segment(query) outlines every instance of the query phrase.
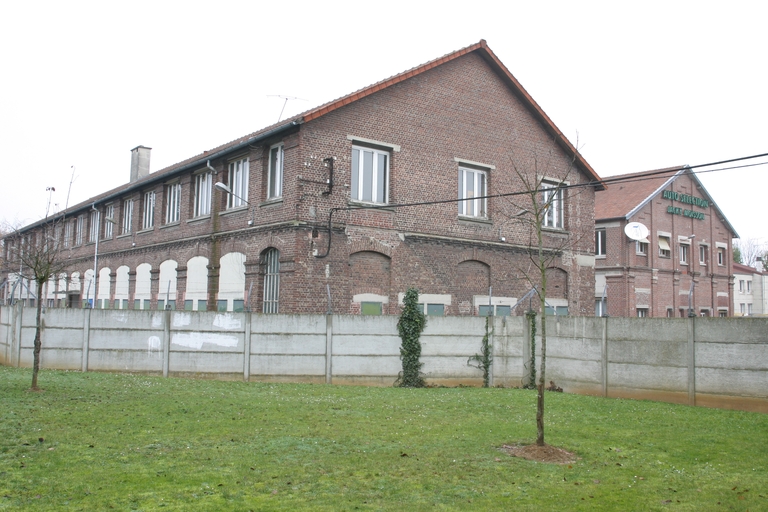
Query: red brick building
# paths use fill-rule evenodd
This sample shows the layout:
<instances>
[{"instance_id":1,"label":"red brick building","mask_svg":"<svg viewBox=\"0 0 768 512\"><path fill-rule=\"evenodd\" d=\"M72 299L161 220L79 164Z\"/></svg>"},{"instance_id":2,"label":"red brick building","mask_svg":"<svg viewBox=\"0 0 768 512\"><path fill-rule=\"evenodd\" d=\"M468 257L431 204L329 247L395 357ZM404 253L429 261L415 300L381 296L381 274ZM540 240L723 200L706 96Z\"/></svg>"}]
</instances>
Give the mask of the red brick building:
<instances>
[{"instance_id":1,"label":"red brick building","mask_svg":"<svg viewBox=\"0 0 768 512\"><path fill-rule=\"evenodd\" d=\"M396 314L398 302L408 287L418 287L426 311L434 314L467 315L486 313L490 286L496 314L505 314L533 285L523 275L530 270L529 248L536 232L526 221L526 206L520 196L488 197L524 191L523 178L544 179L545 194L556 194L544 228L544 246L557 254L550 267L549 303L574 315L592 315L594 282L592 241L595 190L603 187L598 176L484 42L480 42L159 171L149 174L149 148L139 146L132 151L131 182L69 209L57 239L70 265L68 271L50 283L44 298L49 305L77 305L96 296L96 307L149 309L236 310L244 308L267 313L323 312ZM8 241L9 250L36 230L33 224ZM99 237L98 285L93 285L93 255Z\"/></svg>"},{"instance_id":2,"label":"red brick building","mask_svg":"<svg viewBox=\"0 0 768 512\"><path fill-rule=\"evenodd\" d=\"M687 316L691 313L703 316L732 316L733 309L732 239L738 235L692 171L685 166L611 177L609 187L597 193L595 200L596 313L612 316ZM640 223L648 229L648 236L630 238L624 231L629 223ZM606 298L604 308L601 301L604 293Z\"/></svg>"}]
</instances>

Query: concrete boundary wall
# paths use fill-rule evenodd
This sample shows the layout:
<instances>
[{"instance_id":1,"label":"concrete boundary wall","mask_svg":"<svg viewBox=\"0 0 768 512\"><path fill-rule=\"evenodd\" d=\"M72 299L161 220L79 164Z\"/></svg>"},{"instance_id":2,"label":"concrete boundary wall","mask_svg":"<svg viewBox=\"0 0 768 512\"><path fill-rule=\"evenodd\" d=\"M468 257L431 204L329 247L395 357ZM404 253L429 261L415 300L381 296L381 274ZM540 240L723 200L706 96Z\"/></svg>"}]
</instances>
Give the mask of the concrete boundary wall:
<instances>
[{"instance_id":1,"label":"concrete boundary wall","mask_svg":"<svg viewBox=\"0 0 768 512\"><path fill-rule=\"evenodd\" d=\"M121 371L160 375L252 380L374 385L392 385L401 369L396 316L313 315L265 315L257 313L57 309L45 311L41 367L87 371ZM768 318L635 318L548 317L548 340L547 379L570 392L600 396L651 399L678 403L768 412ZM485 317L430 317L421 339L423 370L428 383L448 385L481 385L483 373L466 362L480 351L485 328ZM530 340L530 327L524 317L494 317L492 385L521 386L527 382L531 365L531 345L535 345L537 372L540 364L540 338ZM31 368L36 311L17 305L0 307L0 364Z\"/></svg>"}]
</instances>

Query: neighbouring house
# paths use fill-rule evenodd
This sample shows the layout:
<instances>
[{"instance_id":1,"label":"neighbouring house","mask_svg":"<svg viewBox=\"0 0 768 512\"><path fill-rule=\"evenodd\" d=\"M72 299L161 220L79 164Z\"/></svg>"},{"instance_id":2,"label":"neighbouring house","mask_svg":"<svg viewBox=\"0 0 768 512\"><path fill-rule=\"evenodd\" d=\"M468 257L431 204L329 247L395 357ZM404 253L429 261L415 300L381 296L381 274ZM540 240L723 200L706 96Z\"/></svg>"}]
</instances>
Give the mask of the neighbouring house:
<instances>
[{"instance_id":1,"label":"neighbouring house","mask_svg":"<svg viewBox=\"0 0 768 512\"><path fill-rule=\"evenodd\" d=\"M768 272L759 270L750 266L737 263L733 263L734 283L734 316L764 316L768 315L768 297L766 297L766 287L768 284Z\"/></svg>"},{"instance_id":2,"label":"neighbouring house","mask_svg":"<svg viewBox=\"0 0 768 512\"><path fill-rule=\"evenodd\" d=\"M706 316L730 316L734 313L732 239L739 236L690 168L683 166L646 172L614 176L607 179L609 186L595 195L595 310L597 315L670 317L695 315ZM632 223L629 234L624 231ZM644 226L639 228L634 223Z\"/></svg>"},{"instance_id":3,"label":"neighbouring house","mask_svg":"<svg viewBox=\"0 0 768 512\"><path fill-rule=\"evenodd\" d=\"M43 298L48 306L113 308L235 311L244 309L266 313L307 313L396 314L406 288L418 287L424 311L435 315L522 314L511 309L530 289L530 249L536 234L519 205L521 196L497 196L525 190L520 175L544 179L537 197L553 199L543 224L544 249L555 257L548 271L547 304L558 314L589 315L593 313L594 268L593 241L595 191L605 188L600 178L482 39L475 44L150 174L150 147L133 148L129 183L59 213L57 239L69 268L48 284ZM13 233L5 247L10 254L39 228L43 220ZM93 262L98 241L98 273L94 280Z\"/></svg>"}]
</instances>

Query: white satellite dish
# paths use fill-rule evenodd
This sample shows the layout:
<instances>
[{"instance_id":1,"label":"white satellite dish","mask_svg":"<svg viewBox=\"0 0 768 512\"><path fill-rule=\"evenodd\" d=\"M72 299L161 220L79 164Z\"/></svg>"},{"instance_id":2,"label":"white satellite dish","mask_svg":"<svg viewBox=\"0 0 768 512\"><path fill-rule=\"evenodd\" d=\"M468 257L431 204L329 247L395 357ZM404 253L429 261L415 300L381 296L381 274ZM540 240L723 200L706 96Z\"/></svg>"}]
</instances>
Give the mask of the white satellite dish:
<instances>
[{"instance_id":1,"label":"white satellite dish","mask_svg":"<svg viewBox=\"0 0 768 512\"><path fill-rule=\"evenodd\" d=\"M632 222L627 224L624 230L625 233L630 239L639 241L648 242L647 238L649 231L647 227L643 224L639 222Z\"/></svg>"}]
</instances>

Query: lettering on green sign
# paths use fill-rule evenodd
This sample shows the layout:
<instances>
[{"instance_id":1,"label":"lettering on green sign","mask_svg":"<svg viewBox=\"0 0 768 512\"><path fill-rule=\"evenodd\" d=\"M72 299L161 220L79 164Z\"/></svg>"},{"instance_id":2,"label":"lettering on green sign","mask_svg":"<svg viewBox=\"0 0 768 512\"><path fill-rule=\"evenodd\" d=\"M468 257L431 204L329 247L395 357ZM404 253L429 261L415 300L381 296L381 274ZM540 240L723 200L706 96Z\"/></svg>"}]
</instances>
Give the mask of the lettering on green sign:
<instances>
[{"instance_id":1,"label":"lettering on green sign","mask_svg":"<svg viewBox=\"0 0 768 512\"><path fill-rule=\"evenodd\" d=\"M691 218L700 220L704 220L705 216L702 212L698 212L693 210L684 209L677 207L671 206L667 206L667 213L685 216Z\"/></svg>"},{"instance_id":2,"label":"lettering on green sign","mask_svg":"<svg viewBox=\"0 0 768 512\"><path fill-rule=\"evenodd\" d=\"M663 199L668 199L705 208L709 208L709 203L707 200L697 197L672 191L673 190L664 190L662 194Z\"/></svg>"}]
</instances>

